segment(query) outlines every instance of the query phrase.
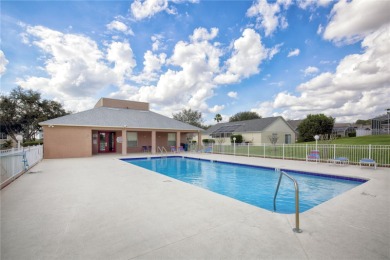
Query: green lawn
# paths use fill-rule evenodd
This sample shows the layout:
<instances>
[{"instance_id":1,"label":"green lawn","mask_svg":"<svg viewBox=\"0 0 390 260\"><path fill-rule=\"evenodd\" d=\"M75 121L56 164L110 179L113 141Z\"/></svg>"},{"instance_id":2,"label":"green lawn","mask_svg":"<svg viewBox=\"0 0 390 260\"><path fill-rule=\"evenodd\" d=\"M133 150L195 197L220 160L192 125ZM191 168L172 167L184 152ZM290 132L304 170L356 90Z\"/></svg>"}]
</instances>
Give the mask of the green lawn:
<instances>
[{"instance_id":1,"label":"green lawn","mask_svg":"<svg viewBox=\"0 0 390 260\"><path fill-rule=\"evenodd\" d=\"M349 158L351 164L358 164L361 158L373 158L379 165L388 167L390 164L390 135L380 135L378 136L369 136L359 137L341 138L331 142L321 141L318 142L318 150L320 151L321 161L325 162L329 159L336 157L345 157ZM234 149L233 145L215 146L213 151L214 153L233 154L244 156L255 156L271 158L279 158L299 160L305 160L308 153L316 148L315 142L305 142L307 143L302 143L287 145L278 145L274 146L270 145L262 146L264 145L246 146L238 146ZM371 143L372 147L367 146Z\"/></svg>"},{"instance_id":2,"label":"green lawn","mask_svg":"<svg viewBox=\"0 0 390 260\"><path fill-rule=\"evenodd\" d=\"M330 143L333 144L338 144L359 145L366 145L370 144L375 145L390 145L390 135L370 135L372 136L353 137L349 137L341 138L331 141L333 142L320 141L317 143L322 144ZM314 142L309 142L312 143L316 143Z\"/></svg>"}]
</instances>

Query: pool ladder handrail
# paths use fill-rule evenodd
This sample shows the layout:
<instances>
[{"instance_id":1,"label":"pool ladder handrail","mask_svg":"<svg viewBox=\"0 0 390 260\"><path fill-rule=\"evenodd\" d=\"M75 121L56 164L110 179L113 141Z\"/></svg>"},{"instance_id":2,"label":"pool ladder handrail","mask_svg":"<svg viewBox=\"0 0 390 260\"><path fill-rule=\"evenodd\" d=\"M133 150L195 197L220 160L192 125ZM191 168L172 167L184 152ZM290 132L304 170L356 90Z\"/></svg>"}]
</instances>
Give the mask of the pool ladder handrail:
<instances>
[{"instance_id":1,"label":"pool ladder handrail","mask_svg":"<svg viewBox=\"0 0 390 260\"><path fill-rule=\"evenodd\" d=\"M277 186L274 197L273 203L274 207L274 211L276 211L276 199L280 185L283 174L284 175L290 179L292 182L293 180L295 191L295 219L296 225L294 229L293 227L293 231L296 233L302 233L302 231L299 227L299 187L297 181L285 172L280 170L281 169L275 169L276 172L280 172L280 174Z\"/></svg>"},{"instance_id":2,"label":"pool ladder handrail","mask_svg":"<svg viewBox=\"0 0 390 260\"><path fill-rule=\"evenodd\" d=\"M158 145L157 150L161 152L162 155L165 151L165 155L166 154L168 153L166 149L164 148L166 147L159 147Z\"/></svg>"}]
</instances>

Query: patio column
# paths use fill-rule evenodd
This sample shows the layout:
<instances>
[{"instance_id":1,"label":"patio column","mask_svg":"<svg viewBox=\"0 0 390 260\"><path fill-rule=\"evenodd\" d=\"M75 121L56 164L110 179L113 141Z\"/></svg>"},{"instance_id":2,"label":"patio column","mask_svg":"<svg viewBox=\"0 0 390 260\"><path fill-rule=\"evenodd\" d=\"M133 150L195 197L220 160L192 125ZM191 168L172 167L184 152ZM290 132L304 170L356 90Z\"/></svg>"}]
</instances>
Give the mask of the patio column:
<instances>
[{"instance_id":1,"label":"patio column","mask_svg":"<svg viewBox=\"0 0 390 260\"><path fill-rule=\"evenodd\" d=\"M123 129L122 132L122 155L126 155L127 153L127 133L126 129Z\"/></svg>"},{"instance_id":2,"label":"patio column","mask_svg":"<svg viewBox=\"0 0 390 260\"><path fill-rule=\"evenodd\" d=\"M201 144L202 144L201 133L202 132L198 131L198 150L201 150L202 149Z\"/></svg>"},{"instance_id":3,"label":"patio column","mask_svg":"<svg viewBox=\"0 0 390 260\"><path fill-rule=\"evenodd\" d=\"M156 154L156 132L157 131L153 130L151 136L151 147L152 145L151 149L151 153L153 154Z\"/></svg>"},{"instance_id":4,"label":"patio column","mask_svg":"<svg viewBox=\"0 0 390 260\"><path fill-rule=\"evenodd\" d=\"M176 133L176 146L177 152L179 150L181 138L181 133L182 132L178 131Z\"/></svg>"}]
</instances>

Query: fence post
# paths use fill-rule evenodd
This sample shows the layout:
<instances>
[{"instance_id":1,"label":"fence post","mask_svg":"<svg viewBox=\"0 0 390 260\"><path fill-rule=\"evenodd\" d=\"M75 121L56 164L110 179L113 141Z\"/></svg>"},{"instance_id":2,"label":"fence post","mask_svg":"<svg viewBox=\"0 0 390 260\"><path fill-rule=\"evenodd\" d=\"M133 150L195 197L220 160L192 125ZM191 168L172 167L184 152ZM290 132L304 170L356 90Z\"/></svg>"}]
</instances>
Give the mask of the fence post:
<instances>
[{"instance_id":1,"label":"fence post","mask_svg":"<svg viewBox=\"0 0 390 260\"><path fill-rule=\"evenodd\" d=\"M285 144L283 142L283 161L285 157Z\"/></svg>"},{"instance_id":2,"label":"fence post","mask_svg":"<svg viewBox=\"0 0 390 260\"><path fill-rule=\"evenodd\" d=\"M248 158L250 156L249 145L249 143L247 143L248 149Z\"/></svg>"},{"instance_id":3,"label":"fence post","mask_svg":"<svg viewBox=\"0 0 390 260\"><path fill-rule=\"evenodd\" d=\"M335 160L336 156L336 144L334 144L334 150L333 157Z\"/></svg>"},{"instance_id":4,"label":"fence post","mask_svg":"<svg viewBox=\"0 0 390 260\"><path fill-rule=\"evenodd\" d=\"M371 144L369 144L369 158L372 159L371 156Z\"/></svg>"},{"instance_id":5,"label":"fence post","mask_svg":"<svg viewBox=\"0 0 390 260\"><path fill-rule=\"evenodd\" d=\"M263 143L263 158L265 158L265 143Z\"/></svg>"},{"instance_id":6,"label":"fence post","mask_svg":"<svg viewBox=\"0 0 390 260\"><path fill-rule=\"evenodd\" d=\"M305 156L307 162L308 149L308 145L307 142L305 146L306 147Z\"/></svg>"}]
</instances>

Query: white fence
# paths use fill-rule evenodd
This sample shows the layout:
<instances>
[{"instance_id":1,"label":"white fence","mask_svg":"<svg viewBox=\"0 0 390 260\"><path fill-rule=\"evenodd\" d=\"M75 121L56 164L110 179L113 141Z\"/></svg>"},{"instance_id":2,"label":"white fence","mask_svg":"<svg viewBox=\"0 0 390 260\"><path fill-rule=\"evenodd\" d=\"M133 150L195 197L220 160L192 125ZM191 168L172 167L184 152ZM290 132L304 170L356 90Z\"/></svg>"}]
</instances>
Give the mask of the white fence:
<instances>
[{"instance_id":1,"label":"white fence","mask_svg":"<svg viewBox=\"0 0 390 260\"><path fill-rule=\"evenodd\" d=\"M4 150L0 151L0 160L1 180L0 178L1 184L1 189L7 185L37 163L42 160L43 156L43 146L41 145L39 146L34 146L28 147L21 149L16 149Z\"/></svg>"},{"instance_id":2,"label":"white fence","mask_svg":"<svg viewBox=\"0 0 390 260\"><path fill-rule=\"evenodd\" d=\"M390 167L390 145L351 145L329 144L282 144L278 145L266 144L248 144L224 145L214 144L212 148L213 153L226 154L231 154L243 156L248 156L268 158L288 159L293 160L306 160L306 156L313 150L319 150L321 162L328 162L328 160L338 157L348 157L350 164L358 164L361 158L370 158L375 160L378 166Z\"/></svg>"}]
</instances>

